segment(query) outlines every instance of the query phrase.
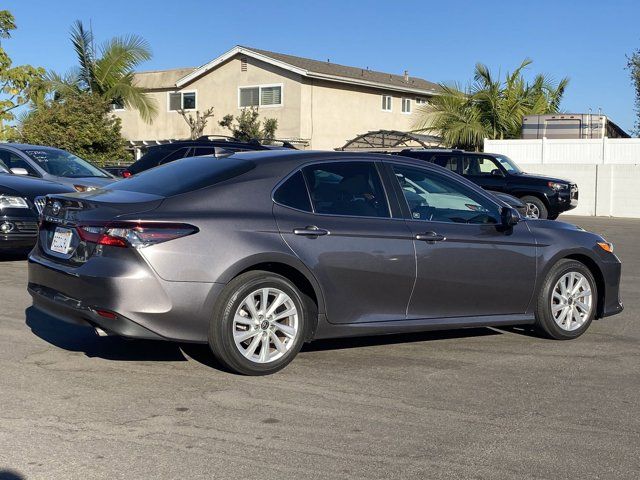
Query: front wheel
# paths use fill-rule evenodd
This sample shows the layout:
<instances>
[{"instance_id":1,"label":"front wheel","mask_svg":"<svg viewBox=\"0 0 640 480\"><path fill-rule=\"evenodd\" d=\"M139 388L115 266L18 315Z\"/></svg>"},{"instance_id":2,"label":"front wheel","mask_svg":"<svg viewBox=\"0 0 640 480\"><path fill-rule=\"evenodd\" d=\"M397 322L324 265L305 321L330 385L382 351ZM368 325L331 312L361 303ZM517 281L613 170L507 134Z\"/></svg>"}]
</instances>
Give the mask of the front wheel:
<instances>
[{"instance_id":1,"label":"front wheel","mask_svg":"<svg viewBox=\"0 0 640 480\"><path fill-rule=\"evenodd\" d=\"M544 281L535 312L537 327L553 339L564 340L577 338L586 331L595 316L597 308L597 285L591 272L583 263L573 260L565 259L558 262L551 270Z\"/></svg>"},{"instance_id":2,"label":"front wheel","mask_svg":"<svg viewBox=\"0 0 640 480\"><path fill-rule=\"evenodd\" d=\"M547 219L548 215L548 211L546 206L542 200L537 197L533 196L524 196L520 199L525 204L527 208L527 212L526 214L527 218L538 219Z\"/></svg>"},{"instance_id":3,"label":"front wheel","mask_svg":"<svg viewBox=\"0 0 640 480\"><path fill-rule=\"evenodd\" d=\"M238 276L227 285L218 302L210 325L209 336L209 344L214 354L220 362L235 372L247 375L264 375L274 373L289 364L298 353L304 341L311 314L310 302L291 281L281 276L267 271L252 271Z\"/></svg>"}]
</instances>

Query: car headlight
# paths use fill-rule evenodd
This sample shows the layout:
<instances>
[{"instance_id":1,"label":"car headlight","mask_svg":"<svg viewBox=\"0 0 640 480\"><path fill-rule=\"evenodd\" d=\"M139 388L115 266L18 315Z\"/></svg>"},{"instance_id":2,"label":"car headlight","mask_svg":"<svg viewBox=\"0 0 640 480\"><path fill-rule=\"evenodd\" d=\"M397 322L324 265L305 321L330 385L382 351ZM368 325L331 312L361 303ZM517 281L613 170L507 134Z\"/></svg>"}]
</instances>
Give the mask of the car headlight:
<instances>
[{"instance_id":1,"label":"car headlight","mask_svg":"<svg viewBox=\"0 0 640 480\"><path fill-rule=\"evenodd\" d=\"M29 206L25 199L21 197L0 195L0 210L6 208L29 208Z\"/></svg>"},{"instance_id":2,"label":"car headlight","mask_svg":"<svg viewBox=\"0 0 640 480\"><path fill-rule=\"evenodd\" d=\"M97 190L98 187L92 186L78 185L74 185L74 188L79 192L88 192L92 191Z\"/></svg>"},{"instance_id":3,"label":"car headlight","mask_svg":"<svg viewBox=\"0 0 640 480\"><path fill-rule=\"evenodd\" d=\"M567 184L555 182L548 182L548 186L553 189L557 191L566 190L569 188L569 185Z\"/></svg>"}]
</instances>

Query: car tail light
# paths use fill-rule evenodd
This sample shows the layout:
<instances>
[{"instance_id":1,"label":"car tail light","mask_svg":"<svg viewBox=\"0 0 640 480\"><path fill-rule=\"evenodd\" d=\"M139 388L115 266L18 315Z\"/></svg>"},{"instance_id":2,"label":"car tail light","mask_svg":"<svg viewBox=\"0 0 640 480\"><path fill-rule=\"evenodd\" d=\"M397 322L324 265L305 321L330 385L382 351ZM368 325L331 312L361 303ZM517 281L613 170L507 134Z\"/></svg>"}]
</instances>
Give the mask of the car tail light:
<instances>
[{"instance_id":1,"label":"car tail light","mask_svg":"<svg viewBox=\"0 0 640 480\"><path fill-rule=\"evenodd\" d=\"M132 176L132 173L130 171L126 170L125 169L122 173L122 177L124 178L128 178Z\"/></svg>"},{"instance_id":2,"label":"car tail light","mask_svg":"<svg viewBox=\"0 0 640 480\"><path fill-rule=\"evenodd\" d=\"M105 246L142 248L198 233L197 227L185 224L150 222L120 222L118 223L109 223L102 225L81 225L76 228L82 240L87 242Z\"/></svg>"}]
</instances>

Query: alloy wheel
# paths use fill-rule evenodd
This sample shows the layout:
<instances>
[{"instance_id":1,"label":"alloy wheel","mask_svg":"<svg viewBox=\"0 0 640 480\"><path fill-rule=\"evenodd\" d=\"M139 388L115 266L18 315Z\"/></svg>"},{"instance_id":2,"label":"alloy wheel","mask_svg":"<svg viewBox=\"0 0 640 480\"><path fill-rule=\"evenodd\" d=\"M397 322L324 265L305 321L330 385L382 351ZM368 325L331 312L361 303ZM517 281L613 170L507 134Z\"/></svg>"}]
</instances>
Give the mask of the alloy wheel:
<instances>
[{"instance_id":1,"label":"alloy wheel","mask_svg":"<svg viewBox=\"0 0 640 480\"><path fill-rule=\"evenodd\" d=\"M554 321L562 330L569 331L575 331L587 322L591 314L593 307L593 298L590 283L584 275L578 272L573 271L565 274L557 281L552 291L551 306L551 311Z\"/></svg>"},{"instance_id":2,"label":"alloy wheel","mask_svg":"<svg viewBox=\"0 0 640 480\"><path fill-rule=\"evenodd\" d=\"M282 290L275 288L261 288L252 292L244 298L235 312L232 329L235 345L243 356L252 362L264 364L278 360L291 348L299 334L298 310L290 296Z\"/></svg>"},{"instance_id":3,"label":"alloy wheel","mask_svg":"<svg viewBox=\"0 0 640 480\"><path fill-rule=\"evenodd\" d=\"M527 218L539 219L540 217L540 210L538 206L533 203L526 202L526 207L527 209L526 214Z\"/></svg>"}]
</instances>

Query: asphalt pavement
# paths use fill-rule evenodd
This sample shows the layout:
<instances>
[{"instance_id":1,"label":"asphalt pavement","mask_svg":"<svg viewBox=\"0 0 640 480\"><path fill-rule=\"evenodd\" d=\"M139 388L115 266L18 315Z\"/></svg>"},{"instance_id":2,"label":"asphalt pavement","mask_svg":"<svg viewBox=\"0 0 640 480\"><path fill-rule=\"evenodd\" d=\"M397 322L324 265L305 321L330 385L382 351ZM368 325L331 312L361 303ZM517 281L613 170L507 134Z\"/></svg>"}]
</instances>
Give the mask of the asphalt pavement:
<instances>
[{"instance_id":1,"label":"asphalt pavement","mask_svg":"<svg viewBox=\"0 0 640 480\"><path fill-rule=\"evenodd\" d=\"M32 313L26 287L27 264L22 255L0 257L0 480L35 479L345 479L456 478L517 479L638 479L640 474L640 220L576 217L560 217L606 236L623 262L622 296L626 306L623 314L596 322L580 339L564 343L541 338L524 329L477 329L315 342L306 346L290 366L272 377L241 377L221 370L206 347L97 337L91 329L66 324Z\"/></svg>"}]
</instances>

